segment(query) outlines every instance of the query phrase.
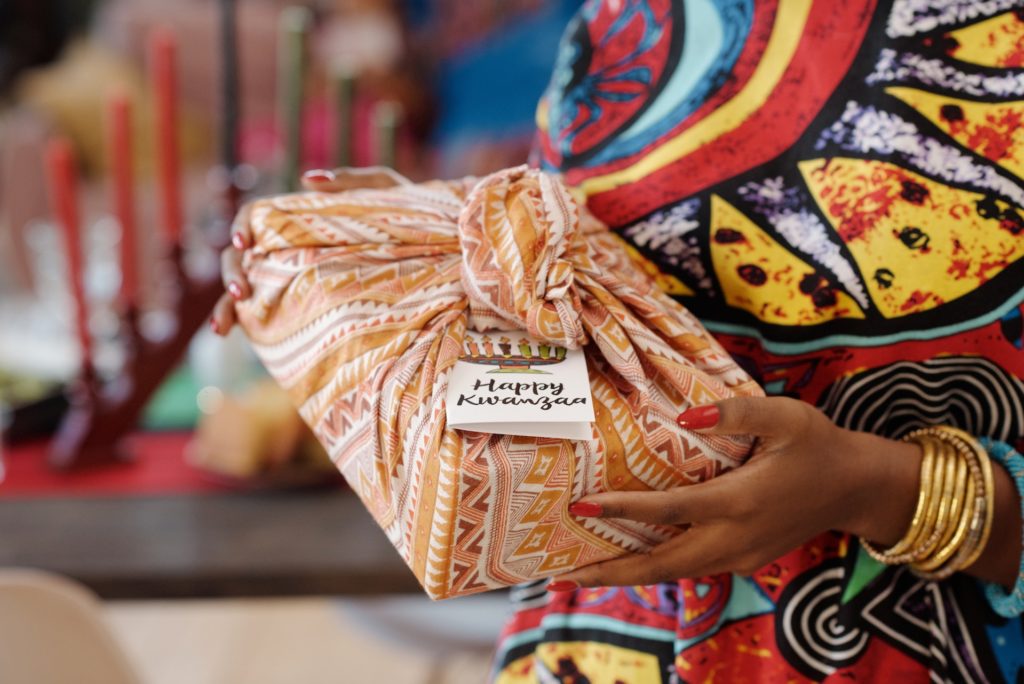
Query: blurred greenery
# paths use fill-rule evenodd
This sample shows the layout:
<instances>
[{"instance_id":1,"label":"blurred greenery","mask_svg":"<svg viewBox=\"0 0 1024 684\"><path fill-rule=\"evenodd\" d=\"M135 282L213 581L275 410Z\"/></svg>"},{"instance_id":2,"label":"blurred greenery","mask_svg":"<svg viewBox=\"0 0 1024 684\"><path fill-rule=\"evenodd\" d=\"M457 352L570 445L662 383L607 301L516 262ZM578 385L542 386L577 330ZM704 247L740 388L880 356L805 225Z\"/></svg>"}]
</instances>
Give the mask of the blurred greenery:
<instances>
[{"instance_id":1,"label":"blurred greenery","mask_svg":"<svg viewBox=\"0 0 1024 684\"><path fill-rule=\"evenodd\" d=\"M150 401L143 413L141 422L144 429L160 430L191 429L197 424L199 413L196 397L201 385L186 363L167 377Z\"/></svg>"}]
</instances>

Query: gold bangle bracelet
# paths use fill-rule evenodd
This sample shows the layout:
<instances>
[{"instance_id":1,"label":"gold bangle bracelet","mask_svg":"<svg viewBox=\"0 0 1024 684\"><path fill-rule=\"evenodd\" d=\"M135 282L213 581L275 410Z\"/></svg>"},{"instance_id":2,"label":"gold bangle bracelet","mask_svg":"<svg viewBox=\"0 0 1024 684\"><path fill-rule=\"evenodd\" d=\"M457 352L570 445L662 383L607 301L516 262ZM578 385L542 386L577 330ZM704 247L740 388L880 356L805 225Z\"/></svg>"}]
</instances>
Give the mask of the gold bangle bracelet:
<instances>
[{"instance_id":1,"label":"gold bangle bracelet","mask_svg":"<svg viewBox=\"0 0 1024 684\"><path fill-rule=\"evenodd\" d=\"M971 515L962 519L950 547L955 553L952 559L932 570L922 569L919 564L911 565L911 570L920 577L931 580L942 580L952 575L960 569L960 562L969 546L979 540L984 514L984 497L976 488L973 480L968 482L968 490L976 504L971 507Z\"/></svg>"},{"instance_id":2,"label":"gold bangle bracelet","mask_svg":"<svg viewBox=\"0 0 1024 684\"><path fill-rule=\"evenodd\" d=\"M944 533L937 543L935 557L939 556L941 550L950 546L962 518L970 518L970 512L967 508L967 487L971 481L970 469L966 460L954 452L956 467L952 489L948 495L950 499L950 508L948 520Z\"/></svg>"},{"instance_id":3,"label":"gold bangle bracelet","mask_svg":"<svg viewBox=\"0 0 1024 684\"><path fill-rule=\"evenodd\" d=\"M935 450L929 446L916 442L922 450L922 457L919 480L919 493L912 520L904 536L893 546L881 553L888 556L898 556L909 549L914 538L918 533L923 523L927 508L929 491L931 484L935 460Z\"/></svg>"},{"instance_id":4,"label":"gold bangle bracelet","mask_svg":"<svg viewBox=\"0 0 1024 684\"><path fill-rule=\"evenodd\" d=\"M968 524L962 524L965 520L970 521L974 506L974 500L968 501L968 497L973 497L975 486L967 460L955 454L956 472L953 478L953 484L949 499L949 519L945 527L942 537L936 546L936 550L932 557L916 563L916 567L926 570L938 567L952 556L956 549L959 541L962 541L967 532ZM963 528L961 537L957 538L955 533Z\"/></svg>"},{"instance_id":5,"label":"gold bangle bracelet","mask_svg":"<svg viewBox=\"0 0 1024 684\"><path fill-rule=\"evenodd\" d=\"M943 579L975 562L983 551L990 534L994 508L992 500L993 484L991 465L987 455L978 443L969 434L957 429L943 426L925 429L921 432L937 437L954 449L959 460L966 464L970 477L964 499L964 504L952 538L937 549L931 556L913 564L912 569L917 575L934 580Z\"/></svg>"},{"instance_id":6,"label":"gold bangle bracelet","mask_svg":"<svg viewBox=\"0 0 1024 684\"><path fill-rule=\"evenodd\" d=\"M977 455L960 436L948 431L943 427L931 427L918 431L924 435L940 440L956 453L957 459L966 464L969 475L968 490L961 516L955 525L955 530L949 542L934 551L931 556L919 559L911 565L916 574L931 579L938 579L954 572L956 567L946 562L950 559L962 558L966 545L970 544L976 535L971 535L980 506L984 504L983 494L984 480Z\"/></svg>"},{"instance_id":7,"label":"gold bangle bracelet","mask_svg":"<svg viewBox=\"0 0 1024 684\"><path fill-rule=\"evenodd\" d=\"M963 514L960 518L949 541L930 558L914 563L911 567L920 575L925 576L941 567L945 562L959 551L966 540L974 517L977 505L977 488L974 479L968 479L964 495L965 503Z\"/></svg>"},{"instance_id":8,"label":"gold bangle bracelet","mask_svg":"<svg viewBox=\"0 0 1024 684\"><path fill-rule=\"evenodd\" d=\"M975 563L982 554L991 534L994 515L992 466L987 453L972 436L961 430L945 426L934 426L913 431L903 440L919 444L923 450L919 492L913 517L905 535L889 549L879 550L861 538L862 547L875 559L886 564L908 563L915 574L928 579L942 579Z\"/></svg>"},{"instance_id":9,"label":"gold bangle bracelet","mask_svg":"<svg viewBox=\"0 0 1024 684\"><path fill-rule=\"evenodd\" d=\"M879 562L892 565L906 562L911 556L906 553L911 548L914 541L919 537L930 507L933 479L936 473L936 454L935 443L931 440L926 439L918 440L906 440L913 441L921 447L923 452L920 470L919 483L919 495L911 523L903 537L888 549L880 550L865 539L861 538L861 545L870 556Z\"/></svg>"},{"instance_id":10,"label":"gold bangle bracelet","mask_svg":"<svg viewBox=\"0 0 1024 684\"><path fill-rule=\"evenodd\" d=\"M941 448L941 443L924 436L925 443L929 444L936 454L934 471L928 496L929 500L925 518L917 536L912 540L910 548L898 562L913 562L926 556L943 531L936 527L941 501L941 493L944 482L945 466L948 459L946 453Z\"/></svg>"},{"instance_id":11,"label":"gold bangle bracelet","mask_svg":"<svg viewBox=\"0 0 1024 684\"><path fill-rule=\"evenodd\" d=\"M914 550L914 561L928 557L938 546L950 523L950 506L957 464L960 460L954 450L947 444L942 441L935 445L939 457L938 462L942 467L941 489L933 490L933 497L938 500L937 512L931 533L928 537L919 540L919 544Z\"/></svg>"},{"instance_id":12,"label":"gold bangle bracelet","mask_svg":"<svg viewBox=\"0 0 1024 684\"><path fill-rule=\"evenodd\" d=\"M969 545L976 541L976 536L972 536L972 529L976 523L975 520L985 503L984 496L985 482L978 456L971 449L970 444L948 432L947 441L955 450L958 458L964 461L967 466L970 476L964 511L949 542L929 558L914 564L914 569L933 580L951 573L955 570L955 565L951 563L949 568L942 567L944 563L950 559L962 558Z\"/></svg>"},{"instance_id":13,"label":"gold bangle bracelet","mask_svg":"<svg viewBox=\"0 0 1024 684\"><path fill-rule=\"evenodd\" d=\"M962 561L958 569L965 569L974 563L982 554L989 539L994 518L994 477L990 458L981 446L971 437L965 433L961 433L966 437L977 455L980 462L985 484L985 503L984 520L980 538L975 546Z\"/></svg>"}]
</instances>

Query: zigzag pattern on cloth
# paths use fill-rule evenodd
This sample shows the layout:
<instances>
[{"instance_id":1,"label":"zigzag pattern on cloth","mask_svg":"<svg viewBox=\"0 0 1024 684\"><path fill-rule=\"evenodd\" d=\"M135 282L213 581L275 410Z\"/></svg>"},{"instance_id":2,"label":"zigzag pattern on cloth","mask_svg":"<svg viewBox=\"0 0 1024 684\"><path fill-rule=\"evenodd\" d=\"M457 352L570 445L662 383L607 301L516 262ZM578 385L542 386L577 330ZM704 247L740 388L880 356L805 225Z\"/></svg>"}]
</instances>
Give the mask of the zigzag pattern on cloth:
<instances>
[{"instance_id":1,"label":"zigzag pattern on cloth","mask_svg":"<svg viewBox=\"0 0 1024 684\"><path fill-rule=\"evenodd\" d=\"M254 296L237 307L239 319L271 375L290 393L301 414L431 597L444 598L506 586L652 547L679 530L623 520L577 519L568 514L566 505L588 493L618 489L666 489L705 480L743 462L750 443L740 438L699 436L681 431L673 420L684 408L737 394L760 394L759 388L690 314L661 291L613 233L590 214L557 177L520 166L485 178L358 189L335 194L301 193L257 201L250 214L254 245L243 258ZM444 401L451 369L460 357L466 330L523 330L550 345L585 349L596 416L592 440L574 441L460 432L446 426Z\"/></svg>"}]
</instances>

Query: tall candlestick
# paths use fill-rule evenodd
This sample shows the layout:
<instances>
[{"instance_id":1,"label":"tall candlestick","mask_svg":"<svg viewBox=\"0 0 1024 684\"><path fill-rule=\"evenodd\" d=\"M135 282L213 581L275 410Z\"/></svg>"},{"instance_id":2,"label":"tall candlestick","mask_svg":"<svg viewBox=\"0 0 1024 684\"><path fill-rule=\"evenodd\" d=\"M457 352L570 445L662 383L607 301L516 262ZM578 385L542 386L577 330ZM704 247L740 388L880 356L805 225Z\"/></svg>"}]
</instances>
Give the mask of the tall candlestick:
<instances>
[{"instance_id":1,"label":"tall candlestick","mask_svg":"<svg viewBox=\"0 0 1024 684\"><path fill-rule=\"evenodd\" d=\"M222 95L221 102L223 114L221 144L221 161L227 172L232 173L238 162L239 87L235 0L220 0L221 57L222 65Z\"/></svg>"},{"instance_id":2,"label":"tall candlestick","mask_svg":"<svg viewBox=\"0 0 1024 684\"><path fill-rule=\"evenodd\" d=\"M376 163L381 166L395 168L397 164L397 142L398 130L401 119L401 107L398 103L386 101L376 103L373 115L373 120L375 132L376 150Z\"/></svg>"},{"instance_id":3,"label":"tall candlestick","mask_svg":"<svg viewBox=\"0 0 1024 684\"><path fill-rule=\"evenodd\" d=\"M157 175L158 179L161 225L165 237L169 244L176 245L180 242L183 225L178 134L177 71L176 61L177 47L175 36L166 29L157 29L151 36L149 45L151 80L154 85L153 106L155 114Z\"/></svg>"},{"instance_id":4,"label":"tall candlestick","mask_svg":"<svg viewBox=\"0 0 1024 684\"><path fill-rule=\"evenodd\" d=\"M312 22L312 13L307 7L291 6L283 9L280 16L278 55L278 82L280 126L285 139L285 157L283 167L283 185L287 192L296 189L300 171L302 144L302 102L304 94L305 56L307 38Z\"/></svg>"},{"instance_id":5,"label":"tall candlestick","mask_svg":"<svg viewBox=\"0 0 1024 684\"><path fill-rule=\"evenodd\" d=\"M91 374L91 339L88 328L88 308L85 295L78 201L77 171L74 151L69 141L63 138L50 141L46 149L46 163L52 209L63 230L65 243L69 277L75 308L75 325L81 352L83 371L85 375Z\"/></svg>"},{"instance_id":6,"label":"tall candlestick","mask_svg":"<svg viewBox=\"0 0 1024 684\"><path fill-rule=\"evenodd\" d=\"M335 165L339 167L352 166L352 137L354 128L353 121L356 80L356 74L349 64L345 63L335 64L332 70L335 134Z\"/></svg>"},{"instance_id":7,"label":"tall candlestick","mask_svg":"<svg viewBox=\"0 0 1024 684\"><path fill-rule=\"evenodd\" d=\"M117 94L109 101L108 132L108 141L110 161L113 177L113 200L116 214L121 230L121 272L122 278L120 294L122 304L130 311L138 302L137 229L135 213L132 133L132 107L127 95Z\"/></svg>"}]
</instances>

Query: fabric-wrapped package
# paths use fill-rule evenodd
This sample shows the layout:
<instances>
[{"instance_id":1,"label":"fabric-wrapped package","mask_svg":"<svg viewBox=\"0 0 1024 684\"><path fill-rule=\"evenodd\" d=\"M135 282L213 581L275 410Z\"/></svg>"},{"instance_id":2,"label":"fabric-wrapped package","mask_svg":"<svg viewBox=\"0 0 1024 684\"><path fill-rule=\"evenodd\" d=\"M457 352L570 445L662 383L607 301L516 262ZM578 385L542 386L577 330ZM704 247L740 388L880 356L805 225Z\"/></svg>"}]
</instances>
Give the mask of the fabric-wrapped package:
<instances>
[{"instance_id":1,"label":"fabric-wrapped package","mask_svg":"<svg viewBox=\"0 0 1024 684\"><path fill-rule=\"evenodd\" d=\"M621 240L593 217L557 177L520 166L480 179L415 184L396 178L393 186L279 196L254 202L247 215L254 241L242 261L254 295L237 306L239 320L271 375L289 392L301 414L431 597L446 598L506 586L652 547L680 530L624 520L575 518L566 511L569 503L597 491L667 489L705 480L742 463L751 448L748 439L703 436L678 428L674 418L688 407L735 395L761 392L694 317L659 289ZM465 432L447 427L444 399L452 368L461 355L465 330L522 330L552 345L584 349L595 414L591 439L581 441Z\"/></svg>"}]
</instances>

